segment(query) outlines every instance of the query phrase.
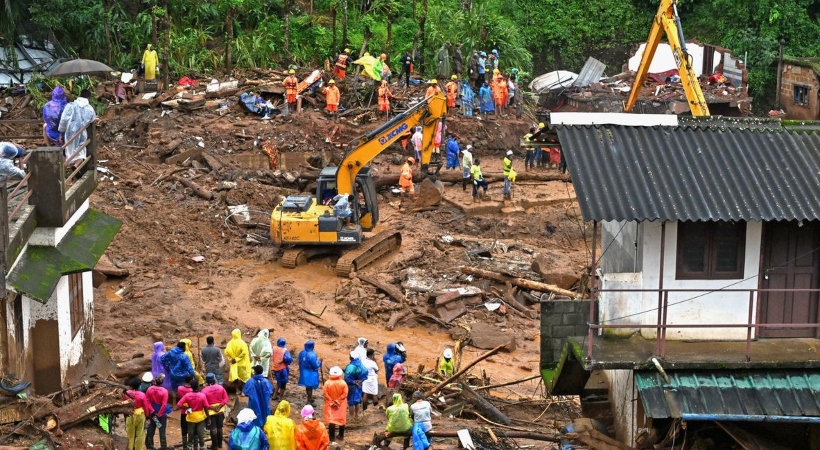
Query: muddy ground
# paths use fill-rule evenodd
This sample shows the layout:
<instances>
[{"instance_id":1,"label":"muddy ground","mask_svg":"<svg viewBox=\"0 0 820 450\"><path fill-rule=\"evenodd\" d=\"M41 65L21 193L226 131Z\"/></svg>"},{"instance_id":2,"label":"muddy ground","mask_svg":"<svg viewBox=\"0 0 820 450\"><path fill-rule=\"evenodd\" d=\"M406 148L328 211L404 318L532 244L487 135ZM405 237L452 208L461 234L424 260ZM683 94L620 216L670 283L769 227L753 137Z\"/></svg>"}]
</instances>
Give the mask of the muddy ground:
<instances>
[{"instance_id":1,"label":"muddy ground","mask_svg":"<svg viewBox=\"0 0 820 450\"><path fill-rule=\"evenodd\" d=\"M226 101L230 112L221 117L211 107L188 113L164 107L112 106L101 119L100 165L107 168L91 201L92 206L122 220L123 226L106 253L113 263L131 272L127 278L110 278L95 290L95 334L117 362L125 361L140 353L150 355L153 342L161 340L170 345L187 336L194 342L194 353L210 334L224 347L233 328L240 328L249 342L259 328L270 328L272 337L285 336L294 358L306 340L314 339L326 367L345 364L358 336L367 336L379 359L386 344L402 340L408 347L408 370L434 367L441 352L472 328L486 326L517 341L515 351L498 354L477 365L471 372L496 384L538 374L539 344L537 311L530 317L475 306L445 326L417 315L404 318L391 330L386 329L389 318L403 307L365 282L337 278L333 273L334 257L319 258L295 269L283 269L278 261L282 252L264 239L270 212L284 196L310 183L282 181L270 167L261 146L272 141L280 152L279 170L298 175L311 163L336 161L354 138L380 125L376 122L357 124L350 117L331 121L318 108L264 122ZM460 274L462 265L505 266L541 281L528 267L535 255L544 255L565 288L576 288L589 258L588 240L591 230L582 223L571 184L563 181L517 183L512 202L501 204L501 183L491 183L490 198L478 208L460 185L445 183L444 202L437 210L417 212L385 188L380 201L382 219L376 231L399 228L403 237L402 248L361 272L400 287L408 287L407 306L436 316L424 293L413 288L421 279L433 282L437 288L475 284L490 292L490 284ZM460 145L473 144L475 156L482 157L485 175L501 172L501 160L506 149L517 149L519 137L534 123L531 119L485 117L475 118L449 115L449 132L460 135ZM552 432L579 414L574 400L545 397L542 385L536 380L493 391L503 411L513 417L513 426ZM358 449L386 425L383 412L368 410L366 422L352 426L345 445ZM217 171L202 159L191 167L165 164L167 157L200 147L226 165ZM396 145L375 159L376 176L399 172L402 148ZM209 190L219 188L222 181L236 183L207 201L174 179L182 176ZM239 227L228 219L228 206L247 204L256 227ZM294 420L305 400L294 375L286 398L293 403ZM439 430L478 425L474 420L441 417L434 423ZM322 329L306 322L306 310L322 313ZM462 359L468 362L486 350L466 346ZM454 438L437 441L433 448L455 448ZM394 92L407 99L421 92ZM539 448L551 448L543 442L529 442ZM516 163L518 172L524 172L521 158ZM170 434L178 428L169 421ZM544 174L558 171L545 167Z\"/></svg>"}]
</instances>

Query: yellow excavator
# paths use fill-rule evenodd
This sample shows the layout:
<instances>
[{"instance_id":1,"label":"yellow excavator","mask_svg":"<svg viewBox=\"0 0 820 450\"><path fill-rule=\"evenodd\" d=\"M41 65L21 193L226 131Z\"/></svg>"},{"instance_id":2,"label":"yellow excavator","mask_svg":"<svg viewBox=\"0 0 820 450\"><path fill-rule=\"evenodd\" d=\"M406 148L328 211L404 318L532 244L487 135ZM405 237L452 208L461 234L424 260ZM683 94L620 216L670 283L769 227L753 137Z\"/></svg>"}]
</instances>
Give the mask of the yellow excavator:
<instances>
[{"instance_id":1,"label":"yellow excavator","mask_svg":"<svg viewBox=\"0 0 820 450\"><path fill-rule=\"evenodd\" d=\"M661 0L657 13L654 18L638 70L628 99L624 107L624 112L632 112L648 74L649 68L661 39L663 31L665 32L674 57L691 112L693 116L710 116L709 110L697 77L692 67L691 55L687 51L680 20L677 10L677 0Z\"/></svg>"},{"instance_id":2,"label":"yellow excavator","mask_svg":"<svg viewBox=\"0 0 820 450\"><path fill-rule=\"evenodd\" d=\"M341 255L336 264L335 272L340 276L347 276L400 246L402 237L398 231L384 231L365 238L364 232L373 231L379 220L379 208L375 183L369 163L392 144L420 125L423 129L423 143L420 162L422 174L434 179L441 167L440 154L433 154L433 142L439 125L446 117L446 98L440 93L426 98L376 129L356 139L338 166L325 167L318 177L315 195L291 195L284 199L271 213L270 232L273 243L286 247L281 261L284 267L292 268L319 254L335 253ZM327 203L337 195L352 195L350 224L346 225L344 220L334 214L334 208Z\"/></svg>"}]
</instances>

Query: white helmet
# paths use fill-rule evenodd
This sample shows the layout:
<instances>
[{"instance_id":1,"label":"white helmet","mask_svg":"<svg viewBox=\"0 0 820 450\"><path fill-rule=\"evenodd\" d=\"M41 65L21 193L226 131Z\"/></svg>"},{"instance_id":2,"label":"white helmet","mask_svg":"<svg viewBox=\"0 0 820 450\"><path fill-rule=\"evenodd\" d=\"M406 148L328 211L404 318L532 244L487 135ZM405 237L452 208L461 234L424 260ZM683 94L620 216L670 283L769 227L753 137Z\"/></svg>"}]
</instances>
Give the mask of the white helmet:
<instances>
[{"instance_id":1,"label":"white helmet","mask_svg":"<svg viewBox=\"0 0 820 450\"><path fill-rule=\"evenodd\" d=\"M508 150L506 153L507 156L513 155L513 151L512 150Z\"/></svg>"},{"instance_id":2,"label":"white helmet","mask_svg":"<svg viewBox=\"0 0 820 450\"><path fill-rule=\"evenodd\" d=\"M470 150L474 147L471 145L467 145L466 148L466 150Z\"/></svg>"},{"instance_id":3,"label":"white helmet","mask_svg":"<svg viewBox=\"0 0 820 450\"><path fill-rule=\"evenodd\" d=\"M152 372L145 372L142 377L142 381L146 383L150 383L152 382L154 378Z\"/></svg>"},{"instance_id":4,"label":"white helmet","mask_svg":"<svg viewBox=\"0 0 820 450\"><path fill-rule=\"evenodd\" d=\"M453 357L453 353L452 349L448 348L444 350L443 354L444 358L449 359L450 359Z\"/></svg>"}]
</instances>

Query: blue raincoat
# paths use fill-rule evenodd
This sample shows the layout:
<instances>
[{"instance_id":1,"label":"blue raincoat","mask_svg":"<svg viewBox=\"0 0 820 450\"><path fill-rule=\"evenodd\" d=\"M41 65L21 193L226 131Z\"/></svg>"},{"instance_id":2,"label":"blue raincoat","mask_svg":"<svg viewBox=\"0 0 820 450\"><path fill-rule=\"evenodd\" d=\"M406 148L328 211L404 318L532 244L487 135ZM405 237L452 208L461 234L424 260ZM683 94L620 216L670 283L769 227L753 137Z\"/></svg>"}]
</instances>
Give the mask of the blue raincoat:
<instances>
[{"instance_id":1,"label":"blue raincoat","mask_svg":"<svg viewBox=\"0 0 820 450\"><path fill-rule=\"evenodd\" d=\"M446 169L458 169L460 165L458 157L460 151L459 146L457 142L453 137L449 137L446 147Z\"/></svg>"},{"instance_id":2,"label":"blue raincoat","mask_svg":"<svg viewBox=\"0 0 820 450\"><path fill-rule=\"evenodd\" d=\"M238 425L232 432L230 436L228 450L269 450L269 443L267 437L263 431L252 422L246 422Z\"/></svg>"},{"instance_id":3,"label":"blue raincoat","mask_svg":"<svg viewBox=\"0 0 820 450\"><path fill-rule=\"evenodd\" d=\"M314 389L318 388L320 379L319 372L321 365L317 355L314 350L315 344L313 340L310 340L305 343L304 350L299 353L299 374L298 385L302 387Z\"/></svg>"},{"instance_id":4,"label":"blue raincoat","mask_svg":"<svg viewBox=\"0 0 820 450\"><path fill-rule=\"evenodd\" d=\"M362 363L360 359L356 358L351 361L346 367L344 373L344 379L348 386L348 392L347 401L349 406L359 405L362 401L362 393L363 393L361 384L368 378L368 370Z\"/></svg>"},{"instance_id":5,"label":"blue raincoat","mask_svg":"<svg viewBox=\"0 0 820 450\"><path fill-rule=\"evenodd\" d=\"M271 414L270 407L270 398L273 392L273 387L269 380L263 375L255 375L247 381L243 389L243 393L248 396L248 406L257 416L253 423L261 428L264 426L267 416Z\"/></svg>"},{"instance_id":6,"label":"blue raincoat","mask_svg":"<svg viewBox=\"0 0 820 450\"><path fill-rule=\"evenodd\" d=\"M44 105L42 113L43 120L46 126L46 132L50 140L58 144L61 140L61 134L58 129L63 111L67 103L65 92L61 86L56 86L52 91L51 96L51 100Z\"/></svg>"},{"instance_id":7,"label":"blue raincoat","mask_svg":"<svg viewBox=\"0 0 820 450\"><path fill-rule=\"evenodd\" d=\"M401 355L397 353L395 343L387 344L385 356L384 354L383 359L385 370L386 383L390 381L389 380L392 375L395 364L405 362L405 359Z\"/></svg>"},{"instance_id":8,"label":"blue raincoat","mask_svg":"<svg viewBox=\"0 0 820 450\"><path fill-rule=\"evenodd\" d=\"M413 450L425 450L430 447L430 443L424 431L423 423L419 422L415 422L412 428L411 435L412 433Z\"/></svg>"},{"instance_id":9,"label":"blue raincoat","mask_svg":"<svg viewBox=\"0 0 820 450\"><path fill-rule=\"evenodd\" d=\"M465 116L472 117L473 113L474 102L475 94L470 84L466 81L462 81L460 93L462 102L462 108Z\"/></svg>"},{"instance_id":10,"label":"blue raincoat","mask_svg":"<svg viewBox=\"0 0 820 450\"><path fill-rule=\"evenodd\" d=\"M289 366L293 361L291 354L286 348L286 338L280 337L277 341L277 348L285 349L284 350L282 358L282 363L286 366L281 370L276 370L275 361L274 364L274 370L273 372L275 380L279 386L286 386L289 380ZM281 351L274 349L274 358L276 358L277 353Z\"/></svg>"},{"instance_id":11,"label":"blue raincoat","mask_svg":"<svg viewBox=\"0 0 820 450\"><path fill-rule=\"evenodd\" d=\"M194 371L189 358L181 348L175 347L160 357L160 361L167 371L171 379L171 386L173 390L180 385L184 384L187 376L194 376Z\"/></svg>"},{"instance_id":12,"label":"blue raincoat","mask_svg":"<svg viewBox=\"0 0 820 450\"><path fill-rule=\"evenodd\" d=\"M480 103L480 113L487 113L494 112L494 104L493 100L492 91L489 85L486 84L481 87L479 91Z\"/></svg>"}]
</instances>

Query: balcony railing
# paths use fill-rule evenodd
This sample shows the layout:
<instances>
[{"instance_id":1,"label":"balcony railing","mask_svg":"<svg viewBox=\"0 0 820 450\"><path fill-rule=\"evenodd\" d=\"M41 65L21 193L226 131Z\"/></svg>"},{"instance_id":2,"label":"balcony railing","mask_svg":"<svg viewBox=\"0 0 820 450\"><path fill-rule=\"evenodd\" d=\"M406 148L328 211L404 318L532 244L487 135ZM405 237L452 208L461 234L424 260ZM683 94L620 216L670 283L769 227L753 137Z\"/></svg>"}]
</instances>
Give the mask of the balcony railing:
<instances>
[{"instance_id":1,"label":"balcony railing","mask_svg":"<svg viewBox=\"0 0 820 450\"><path fill-rule=\"evenodd\" d=\"M587 342L587 359L592 361L594 341L596 330L617 329L656 329L656 354L662 358L666 356L667 330L672 329L703 329L726 328L746 328L745 358L747 362L751 361L752 341L758 337L762 328L812 328L816 330L820 327L820 323L760 323L761 304L769 299L760 298L759 293L820 293L820 289L665 289L599 289L598 293L657 293L658 300L656 308L648 312L657 312L657 319L655 324L622 324L596 323L595 308L590 308L589 331ZM698 296L703 294L748 293L748 314L746 323L696 323L668 324L669 297L670 293L689 293ZM812 301L820 302L819 294Z\"/></svg>"}]
</instances>

